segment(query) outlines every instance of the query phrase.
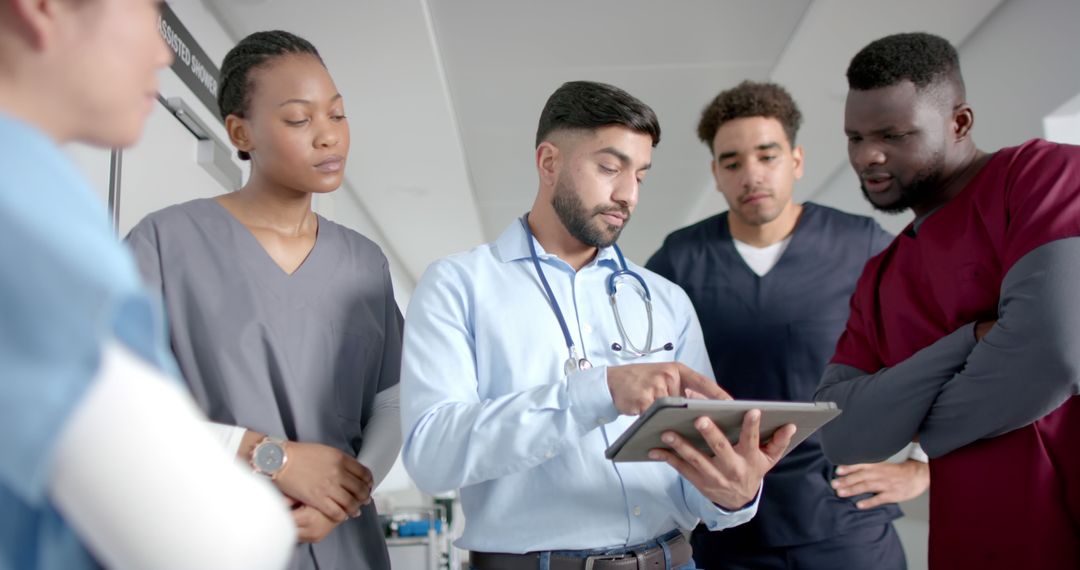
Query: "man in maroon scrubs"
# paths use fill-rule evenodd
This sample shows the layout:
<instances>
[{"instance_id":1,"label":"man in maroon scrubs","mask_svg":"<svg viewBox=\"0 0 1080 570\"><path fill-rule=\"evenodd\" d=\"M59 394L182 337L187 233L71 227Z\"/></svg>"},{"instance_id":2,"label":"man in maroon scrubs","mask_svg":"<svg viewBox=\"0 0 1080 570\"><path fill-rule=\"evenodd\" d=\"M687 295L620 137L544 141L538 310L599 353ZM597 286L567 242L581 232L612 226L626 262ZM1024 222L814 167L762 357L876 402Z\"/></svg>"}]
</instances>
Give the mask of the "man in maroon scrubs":
<instances>
[{"instance_id":1,"label":"man in maroon scrubs","mask_svg":"<svg viewBox=\"0 0 1080 570\"><path fill-rule=\"evenodd\" d=\"M879 210L896 213L910 208L917 217L887 249L867 263L852 299L850 319L815 398L838 403L845 412L822 431L825 454L835 463L878 462L916 438L931 458L930 564L934 568L1080 568L1080 245L1080 148L1037 140L986 154L972 142L973 111L967 104L956 51L945 39L922 33L887 36L868 45L853 58L847 72L850 89L844 114L850 161L860 179L864 195Z\"/></svg>"}]
</instances>

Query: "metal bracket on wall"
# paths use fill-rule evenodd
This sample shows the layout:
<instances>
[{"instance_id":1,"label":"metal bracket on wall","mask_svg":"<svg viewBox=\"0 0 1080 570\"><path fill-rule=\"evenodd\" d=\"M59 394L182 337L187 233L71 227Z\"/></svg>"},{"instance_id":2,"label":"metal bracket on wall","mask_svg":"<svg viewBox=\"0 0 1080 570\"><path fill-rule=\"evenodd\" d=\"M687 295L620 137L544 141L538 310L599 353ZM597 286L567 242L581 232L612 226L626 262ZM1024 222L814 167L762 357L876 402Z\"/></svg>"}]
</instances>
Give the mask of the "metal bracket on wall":
<instances>
[{"instance_id":1,"label":"metal bracket on wall","mask_svg":"<svg viewBox=\"0 0 1080 570\"><path fill-rule=\"evenodd\" d=\"M237 190L242 184L242 170L231 160L232 150L220 141L181 98L175 97L165 98L159 95L158 100L197 138L197 162L216 180L229 191Z\"/></svg>"}]
</instances>

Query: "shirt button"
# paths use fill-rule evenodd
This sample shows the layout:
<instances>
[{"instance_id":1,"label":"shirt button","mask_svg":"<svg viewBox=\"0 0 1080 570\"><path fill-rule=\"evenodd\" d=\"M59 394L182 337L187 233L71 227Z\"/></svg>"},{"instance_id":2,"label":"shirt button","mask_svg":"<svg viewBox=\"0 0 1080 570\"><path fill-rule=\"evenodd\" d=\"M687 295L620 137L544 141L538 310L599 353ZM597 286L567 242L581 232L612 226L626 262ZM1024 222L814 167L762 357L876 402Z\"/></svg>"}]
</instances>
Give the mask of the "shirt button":
<instances>
[{"instance_id":1,"label":"shirt button","mask_svg":"<svg viewBox=\"0 0 1080 570\"><path fill-rule=\"evenodd\" d=\"M636 518L637 517L641 515L641 510L640 506L635 506L633 509L633 514Z\"/></svg>"},{"instance_id":2,"label":"shirt button","mask_svg":"<svg viewBox=\"0 0 1080 570\"><path fill-rule=\"evenodd\" d=\"M583 333L586 334L590 334L594 331L590 324L586 323L585 322L582 326Z\"/></svg>"},{"instance_id":3,"label":"shirt button","mask_svg":"<svg viewBox=\"0 0 1080 570\"><path fill-rule=\"evenodd\" d=\"M554 457L555 454L553 450L549 450L545 452L544 456L546 459L550 459Z\"/></svg>"}]
</instances>

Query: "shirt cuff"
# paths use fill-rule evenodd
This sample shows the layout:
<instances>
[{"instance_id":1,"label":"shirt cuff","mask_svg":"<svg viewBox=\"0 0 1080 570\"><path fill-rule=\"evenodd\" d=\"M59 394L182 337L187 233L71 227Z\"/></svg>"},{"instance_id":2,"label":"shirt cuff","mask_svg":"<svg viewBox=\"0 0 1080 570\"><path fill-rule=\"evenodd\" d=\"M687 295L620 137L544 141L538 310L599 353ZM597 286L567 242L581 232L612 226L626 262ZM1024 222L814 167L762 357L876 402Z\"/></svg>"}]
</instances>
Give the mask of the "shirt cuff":
<instances>
[{"instance_id":1,"label":"shirt cuff","mask_svg":"<svg viewBox=\"0 0 1080 570\"><path fill-rule=\"evenodd\" d=\"M928 455L925 452L919 444L915 443L911 446L909 453L909 459L917 461L924 463L928 463L929 459Z\"/></svg>"},{"instance_id":2,"label":"shirt cuff","mask_svg":"<svg viewBox=\"0 0 1080 570\"><path fill-rule=\"evenodd\" d=\"M756 496L747 504L739 509L732 511L730 511L715 503L713 503L722 514L728 516L747 511L752 509L756 512L757 507L760 500L762 489L764 484L763 480L761 485L759 485L759 490Z\"/></svg>"},{"instance_id":3,"label":"shirt cuff","mask_svg":"<svg viewBox=\"0 0 1080 570\"><path fill-rule=\"evenodd\" d=\"M241 427L211 422L207 422L207 424L224 450L232 457L236 457L239 451L244 436L247 430ZM247 461L237 457L237 460L246 465Z\"/></svg>"},{"instance_id":4,"label":"shirt cuff","mask_svg":"<svg viewBox=\"0 0 1080 570\"><path fill-rule=\"evenodd\" d=\"M591 369L575 371L567 376L567 390L569 401L569 409L577 421L586 426L600 426L611 422L618 418L619 413L614 404L607 380L607 367L597 367Z\"/></svg>"},{"instance_id":5,"label":"shirt cuff","mask_svg":"<svg viewBox=\"0 0 1080 570\"><path fill-rule=\"evenodd\" d=\"M756 496L749 504L739 510L731 511L725 509L705 498L697 489L684 479L683 484L688 487L696 497L688 497L689 500L700 501L702 508L697 510L700 514L702 521L710 531L717 531L736 526L748 522L756 515L764 486L764 480L760 486Z\"/></svg>"}]
</instances>

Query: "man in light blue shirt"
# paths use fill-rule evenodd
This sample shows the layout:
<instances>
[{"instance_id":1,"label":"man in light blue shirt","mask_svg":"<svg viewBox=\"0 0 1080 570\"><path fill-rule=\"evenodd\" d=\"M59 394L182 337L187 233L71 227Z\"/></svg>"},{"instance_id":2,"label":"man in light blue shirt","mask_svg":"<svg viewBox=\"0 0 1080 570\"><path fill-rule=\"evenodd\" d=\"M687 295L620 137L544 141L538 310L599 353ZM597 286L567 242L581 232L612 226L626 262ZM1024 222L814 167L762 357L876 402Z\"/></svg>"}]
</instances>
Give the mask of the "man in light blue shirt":
<instances>
[{"instance_id":1,"label":"man in light blue shirt","mask_svg":"<svg viewBox=\"0 0 1080 570\"><path fill-rule=\"evenodd\" d=\"M651 108L616 87L590 82L570 82L557 89L541 113L535 158L541 186L530 213L512 222L496 242L433 263L414 292L406 320L401 386L405 468L421 488L431 494L459 488L467 525L458 546L471 550L475 568L620 568L635 558L651 568L694 568L689 549L678 530L692 528L701 520L714 531L743 523L755 515L763 474L776 463L795 430L787 425L765 446L758 445L759 412L747 413L743 439L732 447L712 422L702 419L698 427L716 455L707 458L674 434L666 434L676 453L654 450L655 463L612 463L603 452L655 398L670 396L728 397L707 374L712 371L692 304L681 289L648 270L624 260L615 242L637 203L638 192L661 131ZM609 279L622 270L616 281L619 324L608 295ZM644 300L651 293L651 329Z\"/></svg>"}]
</instances>

